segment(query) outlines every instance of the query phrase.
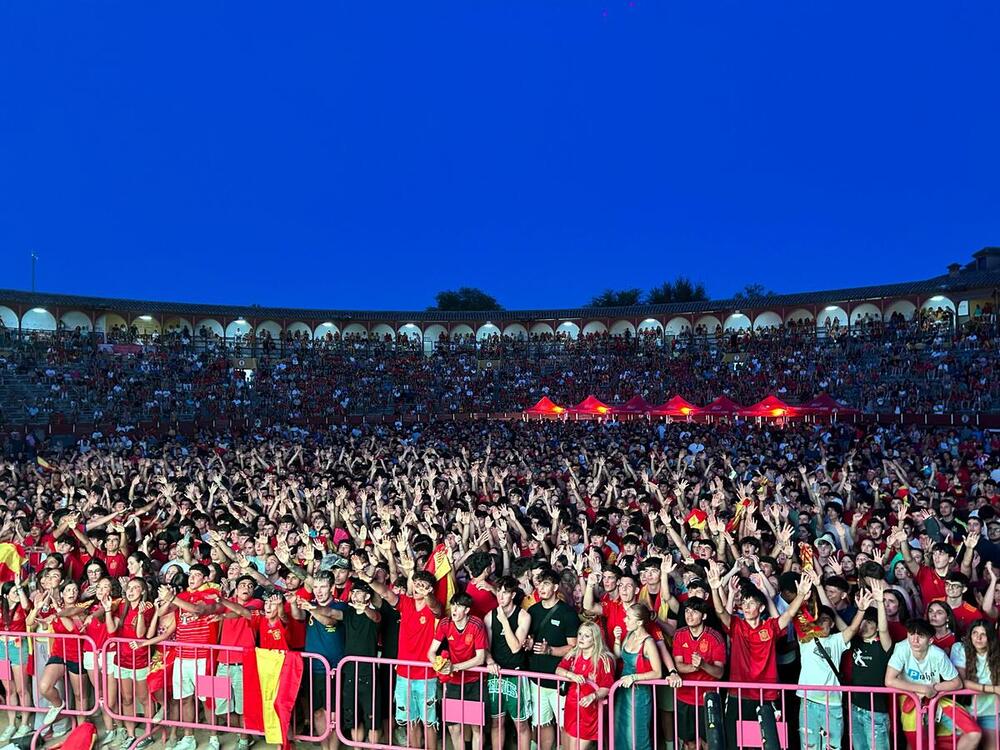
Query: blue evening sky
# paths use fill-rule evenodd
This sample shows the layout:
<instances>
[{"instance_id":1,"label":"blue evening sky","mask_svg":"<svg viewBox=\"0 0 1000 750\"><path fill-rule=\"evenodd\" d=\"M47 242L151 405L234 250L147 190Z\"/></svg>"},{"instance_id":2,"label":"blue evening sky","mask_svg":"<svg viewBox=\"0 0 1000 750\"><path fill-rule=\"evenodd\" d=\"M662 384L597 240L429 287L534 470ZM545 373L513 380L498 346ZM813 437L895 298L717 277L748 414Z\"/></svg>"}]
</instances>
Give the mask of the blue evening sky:
<instances>
[{"instance_id":1,"label":"blue evening sky","mask_svg":"<svg viewBox=\"0 0 1000 750\"><path fill-rule=\"evenodd\" d=\"M30 287L29 250L39 252L38 288L47 291L194 301L346 308L423 309L442 288L481 286L510 308L581 304L605 287L647 287L681 273L705 282L712 296L726 296L747 283L758 282L780 292L924 278L1000 239L1000 64L997 57L1000 4L991 1L751 2L744 0L429 0L425 2L123 2L21 0L0 5L0 287Z\"/></svg>"}]
</instances>

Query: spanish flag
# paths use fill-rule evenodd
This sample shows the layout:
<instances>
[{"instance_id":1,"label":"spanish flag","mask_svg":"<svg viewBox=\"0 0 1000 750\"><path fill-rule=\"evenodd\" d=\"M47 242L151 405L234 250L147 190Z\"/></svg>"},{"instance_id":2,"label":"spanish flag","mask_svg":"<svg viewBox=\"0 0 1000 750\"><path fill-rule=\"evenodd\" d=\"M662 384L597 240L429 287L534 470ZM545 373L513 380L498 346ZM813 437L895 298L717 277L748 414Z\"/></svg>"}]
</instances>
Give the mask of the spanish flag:
<instances>
[{"instance_id":1,"label":"spanish flag","mask_svg":"<svg viewBox=\"0 0 1000 750\"><path fill-rule=\"evenodd\" d=\"M51 472L55 472L57 470L52 465L43 458L39 456L36 456L36 460L37 466L41 469L45 471Z\"/></svg>"},{"instance_id":2,"label":"spanish flag","mask_svg":"<svg viewBox=\"0 0 1000 750\"><path fill-rule=\"evenodd\" d=\"M26 559L25 551L21 545L7 542L9 543L0 543L0 583L16 580L15 579Z\"/></svg>"},{"instance_id":3,"label":"spanish flag","mask_svg":"<svg viewBox=\"0 0 1000 750\"><path fill-rule=\"evenodd\" d=\"M695 508L689 513L685 519L685 523L691 528L699 531L705 528L707 521L707 516L706 512L698 508Z\"/></svg>"},{"instance_id":4,"label":"spanish flag","mask_svg":"<svg viewBox=\"0 0 1000 750\"><path fill-rule=\"evenodd\" d=\"M425 570L433 574L438 582L435 592L435 596L447 611L450 606L450 600L456 591L457 587L454 571L446 546L442 543L435 547L425 566Z\"/></svg>"},{"instance_id":5,"label":"spanish flag","mask_svg":"<svg viewBox=\"0 0 1000 750\"><path fill-rule=\"evenodd\" d=\"M246 648L244 656L244 710L245 724L248 729L264 732L265 741L270 744L277 744L287 749L292 745L289 730L304 668L302 654L298 652L255 648Z\"/></svg>"}]
</instances>

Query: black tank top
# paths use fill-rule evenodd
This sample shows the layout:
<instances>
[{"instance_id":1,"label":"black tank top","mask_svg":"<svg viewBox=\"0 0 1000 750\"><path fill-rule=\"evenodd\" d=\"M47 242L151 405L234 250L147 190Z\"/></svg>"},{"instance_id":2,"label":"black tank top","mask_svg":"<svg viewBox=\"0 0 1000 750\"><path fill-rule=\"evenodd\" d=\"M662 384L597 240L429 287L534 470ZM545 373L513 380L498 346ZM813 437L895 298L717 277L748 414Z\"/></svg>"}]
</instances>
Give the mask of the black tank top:
<instances>
[{"instance_id":1,"label":"black tank top","mask_svg":"<svg viewBox=\"0 0 1000 750\"><path fill-rule=\"evenodd\" d=\"M491 635L490 652L495 662L503 669L517 670L526 668L526 658L523 650L515 654L511 650L504 635L503 628L497 615L498 610L494 610L491 615ZM515 621L510 625L516 632L517 624L517 618L521 610L516 607L511 616Z\"/></svg>"}]
</instances>

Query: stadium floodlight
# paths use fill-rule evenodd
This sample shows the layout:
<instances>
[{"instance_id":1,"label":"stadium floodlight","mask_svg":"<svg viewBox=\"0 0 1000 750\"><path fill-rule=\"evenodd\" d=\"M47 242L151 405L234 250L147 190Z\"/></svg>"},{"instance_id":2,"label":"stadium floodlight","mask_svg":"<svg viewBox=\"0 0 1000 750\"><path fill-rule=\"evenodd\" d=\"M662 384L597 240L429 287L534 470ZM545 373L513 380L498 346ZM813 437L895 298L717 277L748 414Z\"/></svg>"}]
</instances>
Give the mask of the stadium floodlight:
<instances>
[{"instance_id":1,"label":"stadium floodlight","mask_svg":"<svg viewBox=\"0 0 1000 750\"><path fill-rule=\"evenodd\" d=\"M153 316L149 315L141 315L140 314L139 319L143 321L151 321Z\"/></svg>"},{"instance_id":2,"label":"stadium floodlight","mask_svg":"<svg viewBox=\"0 0 1000 750\"><path fill-rule=\"evenodd\" d=\"M46 308L40 307L35 307L37 308L32 308L31 312L36 313L44 314L48 312Z\"/></svg>"}]
</instances>

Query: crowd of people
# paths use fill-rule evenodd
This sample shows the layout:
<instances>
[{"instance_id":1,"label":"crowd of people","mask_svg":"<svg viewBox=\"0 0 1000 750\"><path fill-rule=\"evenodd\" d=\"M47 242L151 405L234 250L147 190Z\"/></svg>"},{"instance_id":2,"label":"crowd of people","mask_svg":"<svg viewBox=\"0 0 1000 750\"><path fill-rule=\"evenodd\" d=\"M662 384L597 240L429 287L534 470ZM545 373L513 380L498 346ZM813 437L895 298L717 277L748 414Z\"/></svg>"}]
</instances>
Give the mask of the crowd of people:
<instances>
[{"instance_id":1,"label":"crowd of people","mask_svg":"<svg viewBox=\"0 0 1000 750\"><path fill-rule=\"evenodd\" d=\"M722 395L747 405L773 393L794 405L824 392L864 413L988 413L1000 409L1000 378L993 377L999 335L991 317L977 317L956 328L951 319L926 313L912 320L862 321L850 328L797 325L753 331L687 331L673 338L646 331L637 336L586 335L571 340L566 335L428 342L327 336L319 341L300 336L228 341L185 330L115 346L95 335L73 330L9 340L0 357L0 382L20 382L24 388L11 391L6 404L0 387L0 423L68 423L133 425L152 420L168 422L218 418L255 421L319 420L346 415L519 412L546 395L559 404L573 405L592 393L611 405L639 394L650 403L661 403L677 393L700 405Z\"/></svg>"},{"instance_id":2,"label":"crowd of people","mask_svg":"<svg viewBox=\"0 0 1000 750\"><path fill-rule=\"evenodd\" d=\"M970 427L945 431L901 426L510 422L435 422L426 425L260 429L242 438L215 432L126 442L114 436L69 447L37 445L42 465L16 454L0 463L0 541L23 549L23 565L0 589L0 660L11 667L0 676L8 718L0 740L16 742L37 730L59 736L77 719L68 708L92 705L93 686L110 674L98 716L101 747L144 747L157 738L145 717L163 719L169 747L195 750L195 733L169 721L239 728L244 712L242 649L253 646L317 654L342 675L335 683L318 660L307 660L295 725L316 737L334 720L352 741L423 748L479 746L587 750L605 735L620 750L703 747L717 723L705 719L718 699L727 747L736 748L744 720L788 727L790 748L884 748L906 739L914 748L921 707L943 695L933 719L959 750L996 747L1000 657L997 623L1000 605L1000 435ZM450 699L482 707L479 720L441 725ZM207 702L195 687L202 675L226 677L226 695ZM374 668L350 657L400 659L396 668ZM758 687L720 692L715 680ZM449 568L456 577L454 593L441 595ZM613 703L614 727L601 721ZM879 687L912 696L902 702ZM972 696L947 698L964 687Z\"/></svg>"}]
</instances>

